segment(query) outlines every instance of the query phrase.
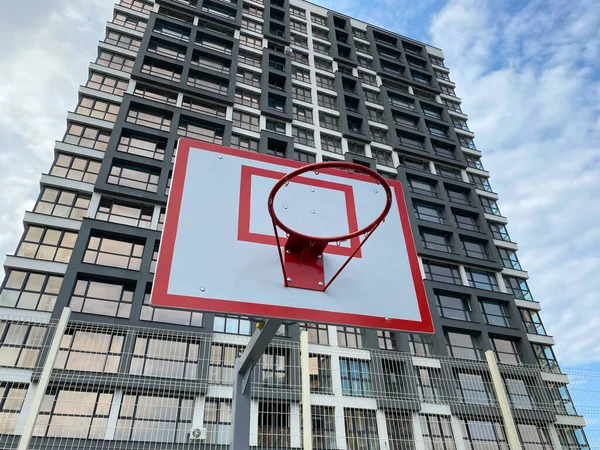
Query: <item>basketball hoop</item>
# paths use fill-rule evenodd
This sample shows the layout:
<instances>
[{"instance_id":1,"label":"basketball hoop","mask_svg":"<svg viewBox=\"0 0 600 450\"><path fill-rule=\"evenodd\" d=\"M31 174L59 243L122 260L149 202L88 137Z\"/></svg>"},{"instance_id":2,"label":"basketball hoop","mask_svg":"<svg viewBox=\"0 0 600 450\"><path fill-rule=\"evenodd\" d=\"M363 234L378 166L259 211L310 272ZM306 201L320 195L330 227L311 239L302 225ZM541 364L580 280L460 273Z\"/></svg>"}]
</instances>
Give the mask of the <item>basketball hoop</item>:
<instances>
[{"instance_id":1,"label":"basketball hoop","mask_svg":"<svg viewBox=\"0 0 600 450\"><path fill-rule=\"evenodd\" d=\"M268 209L272 222L278 249L284 280L285 286L290 287L322 291L326 290L357 253L371 235L385 219L392 205L392 191L386 180L377 172L358 164L344 161L324 162L306 165L287 174L274 185L268 197ZM274 212L274 201L278 192L283 186L287 186L292 179L308 172L313 172L317 175L321 169L343 169L353 172L363 173L374 180L384 190L387 197L384 209L376 219L368 225L358 230L352 231L344 235L325 237L311 236L292 229L282 222ZM360 237L365 236L351 254L329 281L325 283L324 274L323 254L328 244L335 243L339 245L345 241ZM288 236L282 252L281 243L277 228L283 230Z\"/></svg>"}]
</instances>

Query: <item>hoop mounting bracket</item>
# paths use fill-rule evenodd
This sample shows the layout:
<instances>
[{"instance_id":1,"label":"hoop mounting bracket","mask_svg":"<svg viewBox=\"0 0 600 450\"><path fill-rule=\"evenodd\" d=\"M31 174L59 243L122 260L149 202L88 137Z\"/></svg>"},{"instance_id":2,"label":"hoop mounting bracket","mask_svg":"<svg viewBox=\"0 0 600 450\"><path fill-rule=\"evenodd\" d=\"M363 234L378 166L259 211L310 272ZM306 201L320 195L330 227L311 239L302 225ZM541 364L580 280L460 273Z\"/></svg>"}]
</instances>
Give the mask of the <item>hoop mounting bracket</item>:
<instances>
[{"instance_id":1,"label":"hoop mounting bracket","mask_svg":"<svg viewBox=\"0 0 600 450\"><path fill-rule=\"evenodd\" d=\"M325 279L323 259L322 254L328 242L318 241L309 241L297 235L290 235L285 245L285 250L284 263L286 276L285 285L289 287L300 288L323 291L325 288Z\"/></svg>"}]
</instances>

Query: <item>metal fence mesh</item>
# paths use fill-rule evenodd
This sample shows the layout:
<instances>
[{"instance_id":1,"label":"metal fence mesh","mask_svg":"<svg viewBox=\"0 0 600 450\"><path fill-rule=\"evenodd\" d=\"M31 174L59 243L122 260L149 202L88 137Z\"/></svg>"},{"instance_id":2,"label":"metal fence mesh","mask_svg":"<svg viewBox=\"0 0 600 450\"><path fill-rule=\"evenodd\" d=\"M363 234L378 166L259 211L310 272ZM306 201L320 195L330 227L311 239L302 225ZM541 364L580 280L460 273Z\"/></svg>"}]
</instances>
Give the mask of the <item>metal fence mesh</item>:
<instances>
[{"instance_id":1,"label":"metal fence mesh","mask_svg":"<svg viewBox=\"0 0 600 450\"><path fill-rule=\"evenodd\" d=\"M60 347L48 379L44 379L43 370L59 322L10 316L0 318L0 449L18 448L22 436L39 386L47 383L28 448L228 448L232 434L232 390L236 360L250 340L249 336L168 331L153 328L127 327L70 321L60 338ZM274 339L253 371L250 423L250 446L260 448L303 448L302 409L310 407L312 449L509 449L509 434L488 362L446 357L423 357L395 351L369 350L333 345L308 344L308 365L302 367L300 343L279 337ZM544 372L537 366L498 364L499 372L522 449L567 449L600 448L600 371L571 368L565 373ZM302 370L308 373L310 397L302 398Z\"/></svg>"}]
</instances>

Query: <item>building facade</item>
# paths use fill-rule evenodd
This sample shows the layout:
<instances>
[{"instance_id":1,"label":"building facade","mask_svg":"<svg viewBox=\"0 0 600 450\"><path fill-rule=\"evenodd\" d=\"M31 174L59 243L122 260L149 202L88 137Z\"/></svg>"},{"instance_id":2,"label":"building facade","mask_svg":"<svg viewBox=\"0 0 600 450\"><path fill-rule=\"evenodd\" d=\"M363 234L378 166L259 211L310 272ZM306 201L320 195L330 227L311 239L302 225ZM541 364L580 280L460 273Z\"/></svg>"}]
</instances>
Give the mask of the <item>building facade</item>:
<instances>
[{"instance_id":1,"label":"building facade","mask_svg":"<svg viewBox=\"0 0 600 450\"><path fill-rule=\"evenodd\" d=\"M483 352L491 350L496 354L523 449L587 448L582 420L569 398L567 375L561 372L540 317L540 303L533 298L503 216L450 77L441 50L301 0L122 0L115 8L74 111L67 114L66 134L55 146L55 160L40 182L40 195L32 211L25 212L23 235L14 254L6 257L0 304L0 424L2 448L14 448L23 429L56 324L66 306L72 311L33 435L34 448L58 447L129 448L226 447L230 438L232 365L252 332L254 319L154 307L149 302L178 138L182 137L307 162L343 160L361 163L404 185L407 205L436 331L433 336L317 324L287 324L255 370L250 445L261 448L301 448L299 335L302 328L309 331L313 449L510 448Z\"/></svg>"}]
</instances>

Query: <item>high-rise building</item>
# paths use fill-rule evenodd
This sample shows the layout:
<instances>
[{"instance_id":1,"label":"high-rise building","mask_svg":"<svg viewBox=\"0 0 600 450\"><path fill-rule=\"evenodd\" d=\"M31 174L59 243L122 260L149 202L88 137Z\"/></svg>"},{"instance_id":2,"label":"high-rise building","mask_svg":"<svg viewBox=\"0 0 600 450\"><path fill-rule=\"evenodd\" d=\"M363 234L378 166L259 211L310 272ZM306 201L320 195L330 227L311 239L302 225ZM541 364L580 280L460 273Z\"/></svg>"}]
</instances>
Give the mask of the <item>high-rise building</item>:
<instances>
[{"instance_id":1,"label":"high-rise building","mask_svg":"<svg viewBox=\"0 0 600 450\"><path fill-rule=\"evenodd\" d=\"M254 319L154 307L149 302L178 138L183 137L306 162L342 160L358 162L402 182L436 332L433 336L309 323L287 324L256 370L250 445L265 448L301 448L298 346L300 329L309 330L313 449L508 448L507 431L483 352L492 349L498 361L516 430L524 449L586 448L582 419L575 410L567 390L568 377L561 373L540 316L540 303L534 299L501 211L445 62L442 50L301 0L121 0L114 12L73 112L68 112L65 136L55 144L55 162L42 178L39 199L24 218L24 232L14 254L7 256L0 300L0 424L2 448L12 448L24 428L53 332L65 306L72 310L31 441L44 447L116 448L125 441L204 445L229 443L233 361L250 336ZM207 437L198 439L193 431L204 429Z\"/></svg>"}]
</instances>

